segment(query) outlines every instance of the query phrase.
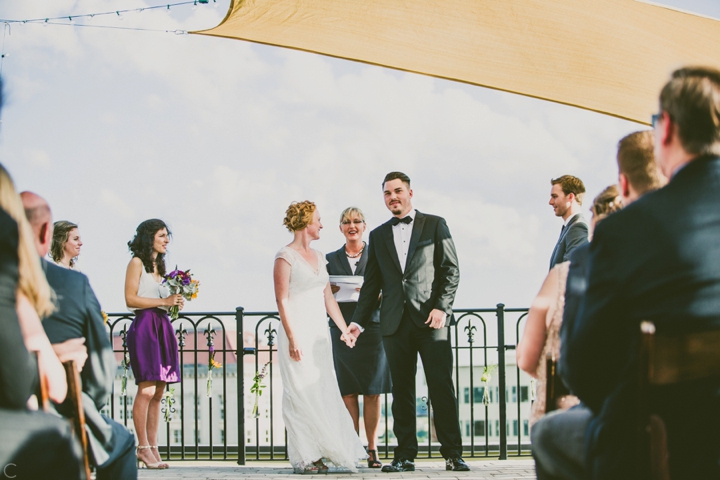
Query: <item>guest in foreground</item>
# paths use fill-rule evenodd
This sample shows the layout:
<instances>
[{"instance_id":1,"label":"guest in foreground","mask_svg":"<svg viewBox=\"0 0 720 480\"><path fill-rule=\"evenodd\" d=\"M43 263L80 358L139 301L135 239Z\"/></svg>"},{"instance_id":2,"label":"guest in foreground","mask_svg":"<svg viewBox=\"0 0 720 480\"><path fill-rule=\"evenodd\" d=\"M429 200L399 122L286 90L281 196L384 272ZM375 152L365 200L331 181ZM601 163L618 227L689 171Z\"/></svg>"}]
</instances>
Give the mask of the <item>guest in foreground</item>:
<instances>
[{"instance_id":1,"label":"guest in foreground","mask_svg":"<svg viewBox=\"0 0 720 480\"><path fill-rule=\"evenodd\" d=\"M6 170L0 164L0 321L2 325L0 329L0 440L0 463L4 477L11 478L55 478L78 479L85 477L81 461L82 450L72 434L69 422L51 414L28 410L28 403L38 381L47 381L50 400L62 403L67 393L64 370L43 331L37 312L48 313L54 308L50 300L51 292L42 274L38 257L33 248L30 230L25 220L20 200ZM38 379L38 371L42 371L45 378ZM32 355L32 351L37 352L37 363Z\"/></svg>"},{"instance_id":2,"label":"guest in foreground","mask_svg":"<svg viewBox=\"0 0 720 480\"><path fill-rule=\"evenodd\" d=\"M581 212L583 198L586 190L584 184L579 178L569 175L564 175L558 178L550 180L552 185L549 203L553 208L555 215L562 218L564 222L561 233L551 256L550 269L560 263L567 261L571 252L588 241L588 227Z\"/></svg>"},{"instance_id":3,"label":"guest in foreground","mask_svg":"<svg viewBox=\"0 0 720 480\"><path fill-rule=\"evenodd\" d=\"M719 327L720 302L720 182L720 71L711 68L692 67L676 70L661 92L659 113L653 117L656 160L670 181L666 187L646 195L599 225L591 245L587 295L581 304L577 323L568 339L565 377L570 387L593 412L585 434L587 475L594 479L614 479L637 478L647 473L645 461L636 455L636 445L639 325L642 320L654 321L658 329L699 330ZM652 394L653 408L665 422L668 437L670 477L674 479L720 478L720 415L720 381L685 381L681 387L667 387Z\"/></svg>"},{"instance_id":4,"label":"guest in foreground","mask_svg":"<svg viewBox=\"0 0 720 480\"><path fill-rule=\"evenodd\" d=\"M459 269L455 246L444 218L419 212L412 207L413 193L408 176L400 172L392 172L386 175L382 185L385 204L393 216L389 221L373 230L370 235L368 262L357 308L354 314L351 330L356 336L371 323L380 291L383 295L380 317L380 327L392 377L394 432L398 440L391 465L382 466L384 472L415 471L414 460L417 454L415 378L418 352L422 361L434 414L437 437L441 445L440 452L446 460L446 470L465 471L470 469L462 458L462 441L457 411L457 403L452 375L453 365L449 328L454 322L452 307L459 282Z\"/></svg>"},{"instance_id":5,"label":"guest in foreground","mask_svg":"<svg viewBox=\"0 0 720 480\"><path fill-rule=\"evenodd\" d=\"M391 393L391 379L379 325L379 309L376 308L372 320L357 341L354 348L349 348L341 339L342 332L332 321L330 322L335 370L343 400L353 419L355 430L359 432L359 395L363 395L363 416L368 445L368 468L379 468L383 466L378 458L376 442L381 410L380 394ZM327 270L330 275L353 276L364 276L369 251L362 237L366 227L364 214L359 208L349 207L342 212L340 220L340 230L346 238L346 243L337 251L327 254ZM357 301L337 302L344 318L351 319L357 305ZM334 293L340 288L331 286Z\"/></svg>"},{"instance_id":6,"label":"guest in foreground","mask_svg":"<svg viewBox=\"0 0 720 480\"><path fill-rule=\"evenodd\" d=\"M89 356L81 372L83 405L90 449L90 462L97 470L97 480L112 479L128 480L138 478L134 452L135 443L134 436L122 425L99 413L106 404L111 392L116 369L114 354L105 328L100 306L86 276L81 273L42 260L47 280L56 295L58 308L43 321L43 327L58 356L62 356L64 342L76 339L83 340ZM44 199L31 192L23 192L21 196L26 215L33 230L35 246L41 259L48 254L53 237L53 225L50 207ZM67 413L61 404L57 410L62 414Z\"/></svg>"},{"instance_id":7,"label":"guest in foreground","mask_svg":"<svg viewBox=\"0 0 720 480\"><path fill-rule=\"evenodd\" d=\"M550 271L543 284L529 311L523 335L516 349L517 363L518 367L538 379L536 399L532 404L530 422L532 427L547 411L564 410L579 404L578 398L573 395L562 395L558 397L555 405L546 405L548 358L557 363L560 356L560 333L565 305L566 282L571 261L559 263ZM608 187L594 199L592 207L591 231L599 221L622 207L617 186L613 185Z\"/></svg>"},{"instance_id":8,"label":"guest in foreground","mask_svg":"<svg viewBox=\"0 0 720 480\"><path fill-rule=\"evenodd\" d=\"M296 473L327 473L330 466L355 472L357 462L367 457L342 399L333 367L332 349L328 332L327 317L328 313L342 333L341 338L349 347L354 346L355 337L347 333L347 325L331 291L324 255L310 247L311 242L318 239L322 226L319 213L314 203L305 201L292 203L287 210L283 223L293 235L293 241L276 254L273 273L276 300L281 321L278 337L278 357L283 386L282 413L287 432L288 457Z\"/></svg>"},{"instance_id":9,"label":"guest in foreground","mask_svg":"<svg viewBox=\"0 0 720 480\"><path fill-rule=\"evenodd\" d=\"M160 415L160 405L167 383L176 383L181 380L177 344L173 327L167 314L167 308L174 306L184 307L184 300L181 294L170 295L169 287L162 282L166 272L165 258L170 233L165 223L158 219L150 219L141 223L137 228L135 237L127 244L133 256L127 268L125 283L125 298L128 308L135 312L135 317L128 331L126 340L131 366L138 388L133 409L133 421L138 439L137 456L138 462L151 469L168 468L168 464L163 462L159 454L157 437Z\"/></svg>"},{"instance_id":10,"label":"guest in foreground","mask_svg":"<svg viewBox=\"0 0 720 480\"><path fill-rule=\"evenodd\" d=\"M76 266L77 260L80 254L80 250L83 244L80 235L78 225L68 221L58 221L54 223L54 230L50 252L52 258L55 263L65 268L74 269Z\"/></svg>"}]
</instances>

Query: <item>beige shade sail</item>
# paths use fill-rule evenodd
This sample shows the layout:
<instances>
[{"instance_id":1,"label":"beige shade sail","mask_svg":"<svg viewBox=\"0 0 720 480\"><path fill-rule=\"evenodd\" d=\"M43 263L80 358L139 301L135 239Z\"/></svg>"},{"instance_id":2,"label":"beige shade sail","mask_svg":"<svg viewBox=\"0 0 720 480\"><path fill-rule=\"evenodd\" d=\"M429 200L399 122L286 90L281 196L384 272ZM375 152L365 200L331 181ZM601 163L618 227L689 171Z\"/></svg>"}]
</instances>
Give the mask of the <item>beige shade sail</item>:
<instances>
[{"instance_id":1,"label":"beige shade sail","mask_svg":"<svg viewBox=\"0 0 720 480\"><path fill-rule=\"evenodd\" d=\"M211 29L192 33L238 39L306 51L448 79L566 104L646 124L657 109L659 91L674 69L686 65L706 65L720 67L720 21L634 0L232 0L228 14L221 24Z\"/></svg>"}]
</instances>

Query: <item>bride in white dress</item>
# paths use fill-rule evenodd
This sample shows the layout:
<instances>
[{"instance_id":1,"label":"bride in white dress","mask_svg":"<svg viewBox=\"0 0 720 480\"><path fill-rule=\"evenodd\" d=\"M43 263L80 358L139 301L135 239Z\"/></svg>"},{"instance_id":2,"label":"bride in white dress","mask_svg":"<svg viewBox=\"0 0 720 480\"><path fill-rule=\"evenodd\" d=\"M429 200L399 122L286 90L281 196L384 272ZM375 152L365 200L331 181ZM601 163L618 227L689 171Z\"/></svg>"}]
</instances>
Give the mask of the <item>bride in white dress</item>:
<instances>
[{"instance_id":1,"label":"bride in white dress","mask_svg":"<svg viewBox=\"0 0 720 480\"><path fill-rule=\"evenodd\" d=\"M274 282L277 305L282 325L278 337L279 364L283 386L282 413L287 430L289 459L296 473L326 473L329 469L357 471L357 462L367 457L341 396L334 369L330 336L326 311L343 333L348 329L330 289L325 256L310 247L310 242L319 238L319 232L322 227L319 215L314 203L307 201L290 204L283 223L294 235L294 240L276 254L274 269ZM341 337L350 347L354 346L355 338L346 333Z\"/></svg>"}]
</instances>

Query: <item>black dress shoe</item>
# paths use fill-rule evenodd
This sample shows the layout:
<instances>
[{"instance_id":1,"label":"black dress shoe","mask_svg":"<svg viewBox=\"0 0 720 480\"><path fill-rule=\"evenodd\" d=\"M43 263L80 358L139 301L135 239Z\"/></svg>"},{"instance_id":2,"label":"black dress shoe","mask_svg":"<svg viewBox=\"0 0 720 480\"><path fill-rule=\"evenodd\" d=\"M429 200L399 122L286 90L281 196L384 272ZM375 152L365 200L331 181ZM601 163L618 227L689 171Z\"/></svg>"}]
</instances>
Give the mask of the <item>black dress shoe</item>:
<instances>
[{"instance_id":1,"label":"black dress shoe","mask_svg":"<svg viewBox=\"0 0 720 480\"><path fill-rule=\"evenodd\" d=\"M381 472L402 472L415 471L415 466L413 462L409 460L395 459L388 465L383 465Z\"/></svg>"},{"instance_id":2,"label":"black dress shoe","mask_svg":"<svg viewBox=\"0 0 720 480\"><path fill-rule=\"evenodd\" d=\"M459 471L469 471L470 469L466 462L460 457L456 457L454 458L450 458L446 459L446 470Z\"/></svg>"}]
</instances>

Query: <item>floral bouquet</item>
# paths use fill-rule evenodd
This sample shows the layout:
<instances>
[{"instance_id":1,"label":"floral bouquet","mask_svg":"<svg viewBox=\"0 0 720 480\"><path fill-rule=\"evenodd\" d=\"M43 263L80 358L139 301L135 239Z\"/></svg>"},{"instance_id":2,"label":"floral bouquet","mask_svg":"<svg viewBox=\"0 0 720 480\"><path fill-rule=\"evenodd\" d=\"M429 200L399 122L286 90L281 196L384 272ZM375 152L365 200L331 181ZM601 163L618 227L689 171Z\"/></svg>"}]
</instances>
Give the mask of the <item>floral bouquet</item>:
<instances>
[{"instance_id":1,"label":"floral bouquet","mask_svg":"<svg viewBox=\"0 0 720 480\"><path fill-rule=\"evenodd\" d=\"M214 359L215 353L214 346L210 344L209 349L209 354L208 371L206 387L206 395L208 398L212 398L212 370L218 368L222 367L222 364Z\"/></svg>"},{"instance_id":2,"label":"floral bouquet","mask_svg":"<svg viewBox=\"0 0 720 480\"><path fill-rule=\"evenodd\" d=\"M490 399L489 392L490 387L489 384L491 380L493 375L497 369L497 365L486 365L483 370L483 374L481 377L481 381L484 386L483 402L487 407L490 403Z\"/></svg>"},{"instance_id":3,"label":"floral bouquet","mask_svg":"<svg viewBox=\"0 0 720 480\"><path fill-rule=\"evenodd\" d=\"M181 294L187 301L191 301L197 297L199 289L199 281L193 279L190 270L182 271L183 270L178 270L176 265L176 269L171 272L164 277L163 283L168 285L171 295L177 294ZM176 320L179 314L179 306L177 305L170 307L169 312L171 319Z\"/></svg>"},{"instance_id":4,"label":"floral bouquet","mask_svg":"<svg viewBox=\"0 0 720 480\"><path fill-rule=\"evenodd\" d=\"M267 362L260 371L255 374L254 378L254 382L251 387L250 392L256 394L255 403L252 412L252 418L259 418L259 396L262 395L262 389L266 387L262 382L267 373L267 368L270 363L271 362Z\"/></svg>"}]
</instances>

